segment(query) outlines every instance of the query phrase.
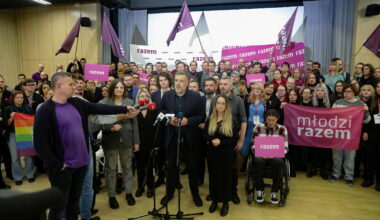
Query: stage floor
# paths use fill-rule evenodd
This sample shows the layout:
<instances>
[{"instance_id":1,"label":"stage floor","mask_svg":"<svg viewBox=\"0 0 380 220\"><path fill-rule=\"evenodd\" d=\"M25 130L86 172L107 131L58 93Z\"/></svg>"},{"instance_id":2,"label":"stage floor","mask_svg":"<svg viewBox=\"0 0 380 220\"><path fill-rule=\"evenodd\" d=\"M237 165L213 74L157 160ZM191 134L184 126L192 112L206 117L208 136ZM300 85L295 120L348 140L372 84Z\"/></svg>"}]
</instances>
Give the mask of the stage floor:
<instances>
[{"instance_id":1,"label":"stage floor","mask_svg":"<svg viewBox=\"0 0 380 220\"><path fill-rule=\"evenodd\" d=\"M270 220L289 219L293 220L298 219L306 220L337 219L359 219L368 220L372 219L376 220L380 219L380 192L375 191L373 186L369 188L364 188L360 186L362 179L355 179L356 187L350 187L346 186L344 180L339 180L336 184L322 179L319 175L309 179L305 173L299 172L296 178L292 178L291 183L291 190L288 197L286 207L280 207L273 205L259 205L255 203L248 205L246 201L246 197L244 189L244 174L241 173L239 179L239 195L242 202L238 205L230 203L229 213L225 218L220 217L221 203L216 212L211 214L207 211L211 203L204 199L208 193L208 180L200 189L200 194L203 200L204 205L200 208L196 207L193 202L188 184L188 180L187 176L181 176L183 187L181 195L182 199L182 209L185 213L204 212L204 215L195 217L196 220L228 219L241 220L264 219ZM103 186L97 197L95 209L99 209L98 215L104 220L111 220L124 219L145 214L153 208L153 199L148 199L145 192L142 197L136 198L136 206L127 206L124 192L116 197L121 207L116 210L110 209L108 205L108 197L103 178ZM12 185L12 189L28 192L36 191L50 187L46 174L37 177L35 184L24 181L22 186L17 186L7 178L4 179L7 183ZM169 204L169 209L173 215L177 213L177 193L174 198ZM157 189L158 203L164 194L165 187L163 185ZM267 188L266 200L270 200L270 192ZM136 175L134 178L134 195L136 188ZM155 219L150 217L143 218L144 219Z\"/></svg>"}]
</instances>

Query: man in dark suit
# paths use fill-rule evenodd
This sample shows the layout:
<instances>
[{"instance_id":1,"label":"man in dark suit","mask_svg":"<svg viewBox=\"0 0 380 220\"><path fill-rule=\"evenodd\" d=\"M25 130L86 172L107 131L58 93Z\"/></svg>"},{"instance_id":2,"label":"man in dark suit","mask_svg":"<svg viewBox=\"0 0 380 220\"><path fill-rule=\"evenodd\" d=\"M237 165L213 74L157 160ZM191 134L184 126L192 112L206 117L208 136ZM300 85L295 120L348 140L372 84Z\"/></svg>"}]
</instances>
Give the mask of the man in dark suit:
<instances>
[{"instance_id":1,"label":"man in dark suit","mask_svg":"<svg viewBox=\"0 0 380 220\"><path fill-rule=\"evenodd\" d=\"M37 88L37 83L35 80L31 79L26 79L23 85L24 85L24 99L25 103L29 105L29 107L31 107L34 113L36 110L38 105L44 102L44 100L41 95L40 95L35 92L36 86Z\"/></svg>"},{"instance_id":2,"label":"man in dark suit","mask_svg":"<svg viewBox=\"0 0 380 220\"><path fill-rule=\"evenodd\" d=\"M198 184L198 155L197 150L200 138L199 135L198 125L204 122L205 118L205 110L202 104L202 98L198 93L188 90L187 88L189 84L189 76L183 71L177 71L175 78L175 90L171 90L163 94L161 102L160 111L167 113L174 113L175 117L170 122L167 132L169 132L169 139L165 141L167 149L168 169L168 191L165 197L161 200L161 204L165 204L173 198L175 187L178 182L178 170L176 165L177 155L177 148L178 132L180 128L181 139L180 148L187 167L189 171L189 184L195 205L199 207L203 205L202 201L199 195ZM182 121L180 118L182 115Z\"/></svg>"},{"instance_id":3,"label":"man in dark suit","mask_svg":"<svg viewBox=\"0 0 380 220\"><path fill-rule=\"evenodd\" d=\"M156 103L159 108L160 104L160 103L163 96L164 92L169 91L172 86L173 82L172 78L170 74L166 72L161 72L158 77L160 90L156 91L151 94L151 97L152 101Z\"/></svg>"},{"instance_id":4,"label":"man in dark suit","mask_svg":"<svg viewBox=\"0 0 380 220\"><path fill-rule=\"evenodd\" d=\"M133 78L131 74L126 74L123 79L123 83L126 91L128 95L128 98L134 101L135 102L138 90L138 87L133 85Z\"/></svg>"}]
</instances>

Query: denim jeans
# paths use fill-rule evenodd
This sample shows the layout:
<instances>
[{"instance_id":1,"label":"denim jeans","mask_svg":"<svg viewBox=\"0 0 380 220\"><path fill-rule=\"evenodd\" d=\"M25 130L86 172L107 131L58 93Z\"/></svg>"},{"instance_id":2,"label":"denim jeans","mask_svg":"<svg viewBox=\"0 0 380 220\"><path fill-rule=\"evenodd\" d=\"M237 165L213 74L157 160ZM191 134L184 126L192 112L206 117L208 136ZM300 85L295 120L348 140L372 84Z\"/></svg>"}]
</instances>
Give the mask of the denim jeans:
<instances>
[{"instance_id":1,"label":"denim jeans","mask_svg":"<svg viewBox=\"0 0 380 220\"><path fill-rule=\"evenodd\" d=\"M355 159L356 151L354 150L348 150L332 149L333 155L333 174L332 172L333 177L339 178L341 176L342 170L342 163L345 173L345 177L344 175L345 180L352 180L354 179L354 175Z\"/></svg>"},{"instance_id":2,"label":"denim jeans","mask_svg":"<svg viewBox=\"0 0 380 220\"><path fill-rule=\"evenodd\" d=\"M94 191L93 190L93 174L94 176L93 168L94 164L93 162L92 151L91 146L89 151L90 159L84 179L82 189L79 206L80 208L80 215L82 219L90 219L91 217L91 211Z\"/></svg>"},{"instance_id":3,"label":"denim jeans","mask_svg":"<svg viewBox=\"0 0 380 220\"><path fill-rule=\"evenodd\" d=\"M9 150L11 155L12 163L12 174L15 181L20 181L22 180L24 176L23 171L21 165L20 157L17 155L16 142L15 133L10 133L9 141L8 142ZM32 157L30 156L25 156L24 158L25 162L26 176L28 179L33 178L35 173L36 169L33 163Z\"/></svg>"}]
</instances>

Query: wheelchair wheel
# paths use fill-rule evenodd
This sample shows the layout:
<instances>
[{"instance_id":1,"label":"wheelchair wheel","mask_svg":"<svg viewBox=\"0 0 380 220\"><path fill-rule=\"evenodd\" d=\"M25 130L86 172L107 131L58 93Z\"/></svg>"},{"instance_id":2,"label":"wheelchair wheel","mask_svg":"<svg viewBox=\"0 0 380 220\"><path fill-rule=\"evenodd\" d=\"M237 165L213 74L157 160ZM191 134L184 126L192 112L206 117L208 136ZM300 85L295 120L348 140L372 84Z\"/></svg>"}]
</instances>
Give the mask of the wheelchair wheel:
<instances>
[{"instance_id":1,"label":"wheelchair wheel","mask_svg":"<svg viewBox=\"0 0 380 220\"><path fill-rule=\"evenodd\" d=\"M253 202L254 189L253 182L253 172L252 161L252 157L253 156L249 155L247 161L247 166L245 180L245 189L247 197L247 203L250 204Z\"/></svg>"},{"instance_id":2,"label":"wheelchair wheel","mask_svg":"<svg viewBox=\"0 0 380 220\"><path fill-rule=\"evenodd\" d=\"M290 191L290 179L291 181L290 174L290 163L288 159L286 159L285 162L285 166L286 172L284 173L285 179L286 192L289 193Z\"/></svg>"}]
</instances>

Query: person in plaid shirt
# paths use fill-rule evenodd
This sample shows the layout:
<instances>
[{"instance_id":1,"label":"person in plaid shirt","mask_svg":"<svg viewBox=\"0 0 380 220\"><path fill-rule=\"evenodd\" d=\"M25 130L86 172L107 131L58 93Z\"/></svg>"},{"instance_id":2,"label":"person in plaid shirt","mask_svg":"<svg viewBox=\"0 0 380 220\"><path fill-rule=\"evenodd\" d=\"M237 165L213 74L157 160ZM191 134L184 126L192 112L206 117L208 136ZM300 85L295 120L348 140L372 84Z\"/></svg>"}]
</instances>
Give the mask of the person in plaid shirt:
<instances>
[{"instance_id":1,"label":"person in plaid shirt","mask_svg":"<svg viewBox=\"0 0 380 220\"><path fill-rule=\"evenodd\" d=\"M271 204L279 204L278 194L279 188L281 184L283 173L283 168L285 165L284 158L262 158L254 157L253 161L254 167L254 172L255 186L257 191L256 200L259 204L264 201L265 194L264 187L265 187L263 179L264 174L264 170L267 163L271 163L273 175L273 182L271 192ZM269 109L266 114L266 122L260 124L256 126L253 132L252 144L252 151L254 154L255 144L254 139L258 136L265 137L269 137L284 136L284 141L285 155L288 151L288 136L286 127L277 123L280 116L277 110L273 109Z\"/></svg>"}]
</instances>

